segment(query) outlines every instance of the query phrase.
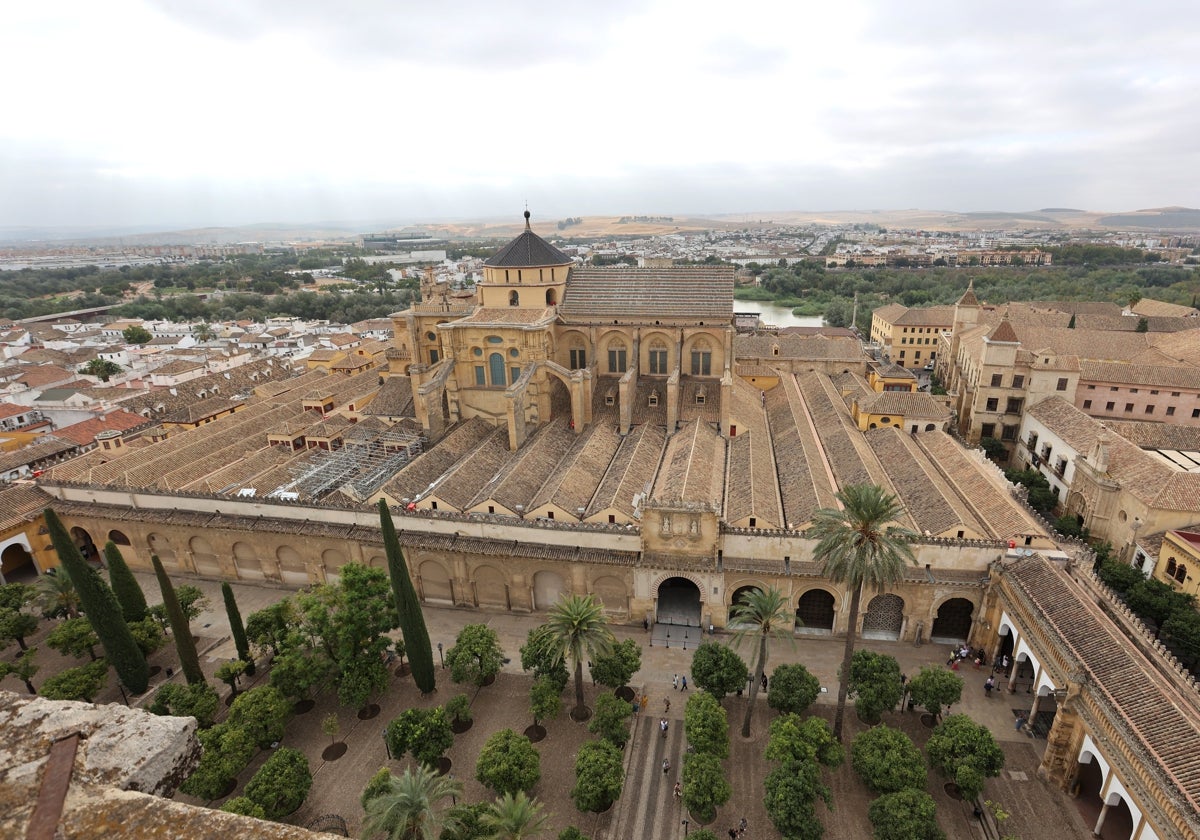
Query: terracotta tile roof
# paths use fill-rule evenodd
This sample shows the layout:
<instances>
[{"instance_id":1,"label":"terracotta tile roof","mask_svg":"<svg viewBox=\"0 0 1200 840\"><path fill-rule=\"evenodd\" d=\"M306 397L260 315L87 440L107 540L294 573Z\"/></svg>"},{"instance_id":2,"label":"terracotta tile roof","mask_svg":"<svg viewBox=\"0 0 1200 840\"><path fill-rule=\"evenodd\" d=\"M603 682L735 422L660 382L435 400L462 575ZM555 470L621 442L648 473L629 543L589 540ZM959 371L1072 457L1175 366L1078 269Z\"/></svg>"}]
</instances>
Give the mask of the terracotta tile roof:
<instances>
[{"instance_id":1,"label":"terracotta tile roof","mask_svg":"<svg viewBox=\"0 0 1200 840\"><path fill-rule=\"evenodd\" d=\"M549 322L554 314L553 308L535 308L531 309L515 307L479 307L469 315L452 322L447 326L493 324L501 326L514 323L525 324L537 324L544 321Z\"/></svg>"},{"instance_id":2,"label":"terracotta tile roof","mask_svg":"<svg viewBox=\"0 0 1200 840\"><path fill-rule=\"evenodd\" d=\"M200 400L162 418L162 422L184 424L196 423L215 416L223 412L238 408L245 405L245 401L223 396L218 396Z\"/></svg>"},{"instance_id":3,"label":"terracotta tile roof","mask_svg":"<svg viewBox=\"0 0 1200 840\"><path fill-rule=\"evenodd\" d=\"M20 406L5 402L0 402L0 419L5 419L18 416L22 414L28 414L32 409L28 406Z\"/></svg>"},{"instance_id":4,"label":"terracotta tile roof","mask_svg":"<svg viewBox=\"0 0 1200 840\"><path fill-rule=\"evenodd\" d=\"M1200 330L1189 330L1168 334L1151 335L1151 342L1154 347L1169 358L1190 364L1200 366Z\"/></svg>"},{"instance_id":5,"label":"terracotta tile roof","mask_svg":"<svg viewBox=\"0 0 1200 840\"><path fill-rule=\"evenodd\" d=\"M901 326L929 326L949 328L953 326L954 312L954 306L934 306L919 308L908 308L891 323Z\"/></svg>"},{"instance_id":6,"label":"terracotta tile roof","mask_svg":"<svg viewBox=\"0 0 1200 840\"><path fill-rule=\"evenodd\" d=\"M488 484L517 454L508 449L507 428L495 427L488 436L478 443L466 456L455 463L452 468L443 474L425 495L438 498L455 510L464 511L469 509L480 488Z\"/></svg>"},{"instance_id":7,"label":"terracotta tile roof","mask_svg":"<svg viewBox=\"0 0 1200 840\"><path fill-rule=\"evenodd\" d=\"M1132 307L1132 311L1141 316L1152 317L1156 316L1171 317L1193 317L1200 316L1200 311L1194 307L1181 305L1157 300L1150 298L1141 298Z\"/></svg>"},{"instance_id":8,"label":"terracotta tile roof","mask_svg":"<svg viewBox=\"0 0 1200 840\"><path fill-rule=\"evenodd\" d=\"M941 474L946 485L953 488L959 499L973 511L977 519L985 528L988 537L1000 540L1008 540L1029 535L1046 536L1046 530L1014 498L1000 471L977 451L970 453L945 432L935 431L915 435L915 441L928 455L932 464Z\"/></svg>"},{"instance_id":9,"label":"terracotta tile roof","mask_svg":"<svg viewBox=\"0 0 1200 840\"><path fill-rule=\"evenodd\" d=\"M819 508L832 507L837 503L834 497L835 489L824 469L821 457L821 449L811 425L794 376L788 375L781 380L780 386L766 393L767 419L772 437L785 523L786 527L802 528L810 521L812 513Z\"/></svg>"},{"instance_id":10,"label":"terracotta tile roof","mask_svg":"<svg viewBox=\"0 0 1200 840\"><path fill-rule=\"evenodd\" d=\"M1080 364L1081 381L1128 384L1136 386L1185 388L1200 390L1200 367L1133 364L1122 362L1107 362L1084 360Z\"/></svg>"},{"instance_id":11,"label":"terracotta tile roof","mask_svg":"<svg viewBox=\"0 0 1200 840\"><path fill-rule=\"evenodd\" d=\"M1014 343L1020 342L1008 318L1004 318L988 335L988 339L993 342Z\"/></svg>"},{"instance_id":12,"label":"terracotta tile roof","mask_svg":"<svg viewBox=\"0 0 1200 840\"><path fill-rule=\"evenodd\" d=\"M887 476L858 429L852 424L845 404L832 390L832 384L827 377L810 371L796 376L805 404L813 420L818 438L832 468L839 487L868 483L889 487Z\"/></svg>"},{"instance_id":13,"label":"terracotta tile roof","mask_svg":"<svg viewBox=\"0 0 1200 840\"><path fill-rule=\"evenodd\" d=\"M733 323L733 266L685 266L656 269L642 269L625 267L603 268L572 268L559 313L565 321L596 321L666 319L682 319L689 322Z\"/></svg>"},{"instance_id":14,"label":"terracotta tile roof","mask_svg":"<svg viewBox=\"0 0 1200 840\"><path fill-rule=\"evenodd\" d=\"M947 398L934 396L921 392L872 392L870 396L864 396L859 399L860 411L878 414L901 416L907 418L929 418L948 421L952 413Z\"/></svg>"},{"instance_id":15,"label":"terracotta tile roof","mask_svg":"<svg viewBox=\"0 0 1200 840\"><path fill-rule=\"evenodd\" d=\"M123 410L116 410L103 417L90 419L58 429L55 433L56 436L70 441L82 446L89 446L94 443L96 434L106 431L115 431L124 432L148 425L146 418Z\"/></svg>"},{"instance_id":16,"label":"terracotta tile roof","mask_svg":"<svg viewBox=\"0 0 1200 840\"><path fill-rule=\"evenodd\" d=\"M171 361L153 370L151 375L176 375L193 372L205 368L204 364L198 362L179 359Z\"/></svg>"},{"instance_id":17,"label":"terracotta tile roof","mask_svg":"<svg viewBox=\"0 0 1200 840\"><path fill-rule=\"evenodd\" d=\"M54 499L39 488L31 484L23 484L0 490L0 532L5 532L13 528L19 527L41 515L42 511L54 503Z\"/></svg>"},{"instance_id":18,"label":"terracotta tile roof","mask_svg":"<svg viewBox=\"0 0 1200 840\"><path fill-rule=\"evenodd\" d=\"M967 289L960 297L957 302L957 305L962 306L978 306L979 302L973 290L973 280L970 281Z\"/></svg>"},{"instance_id":19,"label":"terracotta tile roof","mask_svg":"<svg viewBox=\"0 0 1200 840\"><path fill-rule=\"evenodd\" d=\"M1100 610L1092 596L1054 565L1035 556L1005 566L1003 573L1049 625L1051 635L1064 649L1064 656L1084 671L1088 690L1101 706L1110 709L1124 735L1142 747L1134 752L1146 756L1146 768L1171 798L1182 800L1180 811L1200 832L1200 752L1194 746L1200 742L1200 712L1194 694L1189 697L1163 677Z\"/></svg>"},{"instance_id":20,"label":"terracotta tile roof","mask_svg":"<svg viewBox=\"0 0 1200 840\"><path fill-rule=\"evenodd\" d=\"M1200 450L1200 428L1183 426L1172 423L1128 421L1105 419L1103 424L1140 448L1149 449Z\"/></svg>"},{"instance_id":21,"label":"terracotta tile roof","mask_svg":"<svg viewBox=\"0 0 1200 840\"><path fill-rule=\"evenodd\" d=\"M25 385L31 389L45 388L50 385L69 381L76 375L72 372L52 364L45 364L32 367L23 373L16 381Z\"/></svg>"},{"instance_id":22,"label":"terracotta tile roof","mask_svg":"<svg viewBox=\"0 0 1200 840\"><path fill-rule=\"evenodd\" d=\"M633 496L643 492L652 483L662 461L667 438L665 428L657 425L644 425L635 428L622 440L618 449L611 461L585 515L589 517L606 510L615 510L632 520L634 515Z\"/></svg>"},{"instance_id":23,"label":"terracotta tile roof","mask_svg":"<svg viewBox=\"0 0 1200 840\"><path fill-rule=\"evenodd\" d=\"M384 491L395 500L412 499L421 496L461 459L469 455L479 443L493 433L493 428L480 418L473 418L453 427L447 435L402 469L384 486Z\"/></svg>"},{"instance_id":24,"label":"terracotta tile roof","mask_svg":"<svg viewBox=\"0 0 1200 840\"><path fill-rule=\"evenodd\" d=\"M577 512L581 508L586 510L621 443L615 422L602 415L594 417L594 423L579 436L584 439L573 448L547 479L535 496L533 505L539 508L548 504L554 504L570 512Z\"/></svg>"},{"instance_id":25,"label":"terracotta tile roof","mask_svg":"<svg viewBox=\"0 0 1200 840\"><path fill-rule=\"evenodd\" d=\"M755 519L755 527L776 528L785 524L779 490L779 478L776 467L772 440L767 421L764 400L758 389L741 380L735 380L732 390L731 422L736 421L739 433L729 441L725 502L725 520L740 523L751 517Z\"/></svg>"},{"instance_id":26,"label":"terracotta tile roof","mask_svg":"<svg viewBox=\"0 0 1200 840\"><path fill-rule=\"evenodd\" d=\"M752 359L770 365L773 359L786 360L843 360L860 365L865 359L858 339L826 336L780 335L758 333L753 335L736 335L733 342L736 359Z\"/></svg>"},{"instance_id":27,"label":"terracotta tile roof","mask_svg":"<svg viewBox=\"0 0 1200 840\"><path fill-rule=\"evenodd\" d=\"M0 474L6 473L48 458L71 452L79 447L74 442L63 440L53 436L40 436L34 443L16 451L0 453Z\"/></svg>"},{"instance_id":28,"label":"terracotta tile roof","mask_svg":"<svg viewBox=\"0 0 1200 840\"><path fill-rule=\"evenodd\" d=\"M880 460L888 465L889 475L906 512L913 520L917 532L940 536L955 537L960 528L975 538L993 536L974 513L970 504L965 501L946 483L936 465L910 434L891 426L885 426L866 432L866 439Z\"/></svg>"},{"instance_id":29,"label":"terracotta tile roof","mask_svg":"<svg viewBox=\"0 0 1200 840\"><path fill-rule=\"evenodd\" d=\"M653 489L653 498L664 501L681 501L709 504L719 511L723 500L726 449L724 438L706 424L693 421L669 438Z\"/></svg>"},{"instance_id":30,"label":"terracotta tile roof","mask_svg":"<svg viewBox=\"0 0 1200 840\"><path fill-rule=\"evenodd\" d=\"M1025 349L1034 351L1047 349L1060 354L1077 356L1082 359L1121 361L1127 360L1150 346L1150 336L1153 334L1039 327L1010 321L1016 335Z\"/></svg>"},{"instance_id":31,"label":"terracotta tile roof","mask_svg":"<svg viewBox=\"0 0 1200 840\"><path fill-rule=\"evenodd\" d=\"M525 512L531 509L534 495L574 445L577 437L567 426L565 422L551 422L538 429L503 470L481 489L470 503L471 508L492 499L509 510L516 512L519 505Z\"/></svg>"},{"instance_id":32,"label":"terracotta tile roof","mask_svg":"<svg viewBox=\"0 0 1200 840\"><path fill-rule=\"evenodd\" d=\"M382 416L401 417L413 415L413 401L411 381L408 376L390 376L385 378L376 395L360 413L365 416Z\"/></svg>"}]
</instances>

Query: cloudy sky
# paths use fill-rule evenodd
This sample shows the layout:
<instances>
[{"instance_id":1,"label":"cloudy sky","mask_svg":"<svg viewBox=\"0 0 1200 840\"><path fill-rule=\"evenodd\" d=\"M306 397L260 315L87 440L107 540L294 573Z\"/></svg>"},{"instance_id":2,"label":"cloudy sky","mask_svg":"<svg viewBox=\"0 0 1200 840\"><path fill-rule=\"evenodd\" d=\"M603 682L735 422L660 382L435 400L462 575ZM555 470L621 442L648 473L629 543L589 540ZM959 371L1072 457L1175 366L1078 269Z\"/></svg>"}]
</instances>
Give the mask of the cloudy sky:
<instances>
[{"instance_id":1,"label":"cloudy sky","mask_svg":"<svg viewBox=\"0 0 1200 840\"><path fill-rule=\"evenodd\" d=\"M0 78L4 78L0 133L0 226L230 224L348 220L410 221L519 215L527 201L537 216L871 209L1023 210L1054 206L1108 211L1200 202L1200 4L1192 0L1017 0L841 0L837 2L665 0L343 0L12 0L0 19Z\"/></svg>"}]
</instances>

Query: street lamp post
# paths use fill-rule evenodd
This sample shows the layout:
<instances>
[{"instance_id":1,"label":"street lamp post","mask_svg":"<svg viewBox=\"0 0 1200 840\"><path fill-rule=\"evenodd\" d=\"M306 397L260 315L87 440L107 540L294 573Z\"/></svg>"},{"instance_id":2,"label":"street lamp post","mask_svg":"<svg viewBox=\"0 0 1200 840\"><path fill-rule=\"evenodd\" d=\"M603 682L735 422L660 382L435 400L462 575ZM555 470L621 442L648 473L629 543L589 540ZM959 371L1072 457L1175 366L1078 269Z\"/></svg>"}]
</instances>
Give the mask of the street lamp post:
<instances>
[{"instance_id":1,"label":"street lamp post","mask_svg":"<svg viewBox=\"0 0 1200 840\"><path fill-rule=\"evenodd\" d=\"M688 836L690 823L686 818L682 820L682 824L684 828L684 835L685 839Z\"/></svg>"},{"instance_id":2,"label":"street lamp post","mask_svg":"<svg viewBox=\"0 0 1200 840\"><path fill-rule=\"evenodd\" d=\"M455 806L457 805L457 798L452 787L451 791L452 805ZM450 782L453 784L454 780L454 774L450 772L449 777Z\"/></svg>"},{"instance_id":3,"label":"street lamp post","mask_svg":"<svg viewBox=\"0 0 1200 840\"><path fill-rule=\"evenodd\" d=\"M439 659L442 669L446 668L445 667L443 653L443 645L441 642L437 642L437 647L439 654Z\"/></svg>"},{"instance_id":4,"label":"street lamp post","mask_svg":"<svg viewBox=\"0 0 1200 840\"><path fill-rule=\"evenodd\" d=\"M387 756L388 760L392 760L392 755L390 751L390 745L388 741L387 734L387 727L383 727L382 734L385 745L385 749Z\"/></svg>"}]
</instances>

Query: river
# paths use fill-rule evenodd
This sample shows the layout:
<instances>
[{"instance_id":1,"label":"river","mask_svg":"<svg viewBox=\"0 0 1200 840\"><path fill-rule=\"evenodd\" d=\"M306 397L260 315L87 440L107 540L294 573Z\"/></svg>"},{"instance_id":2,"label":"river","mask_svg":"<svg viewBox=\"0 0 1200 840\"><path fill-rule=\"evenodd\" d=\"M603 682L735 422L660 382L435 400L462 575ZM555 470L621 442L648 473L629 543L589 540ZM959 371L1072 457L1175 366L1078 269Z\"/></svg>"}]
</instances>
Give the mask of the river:
<instances>
[{"instance_id":1,"label":"river","mask_svg":"<svg viewBox=\"0 0 1200 840\"><path fill-rule=\"evenodd\" d=\"M735 300L734 307L736 312L759 312L761 320L764 324L782 327L802 326L807 327L818 327L823 326L823 319L819 316L794 316L790 308L767 302L744 300Z\"/></svg>"}]
</instances>

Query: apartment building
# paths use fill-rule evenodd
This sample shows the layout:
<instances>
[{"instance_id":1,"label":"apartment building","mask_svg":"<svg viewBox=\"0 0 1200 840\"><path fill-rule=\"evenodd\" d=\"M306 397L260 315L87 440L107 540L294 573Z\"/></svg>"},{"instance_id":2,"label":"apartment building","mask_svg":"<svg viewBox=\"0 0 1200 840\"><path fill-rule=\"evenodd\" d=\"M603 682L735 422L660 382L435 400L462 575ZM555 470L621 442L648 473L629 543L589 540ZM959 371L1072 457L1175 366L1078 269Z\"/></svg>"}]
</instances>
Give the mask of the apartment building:
<instances>
[{"instance_id":1,"label":"apartment building","mask_svg":"<svg viewBox=\"0 0 1200 840\"><path fill-rule=\"evenodd\" d=\"M870 335L871 341L881 346L885 358L901 367L921 369L930 365L936 359L940 334L954 325L955 306L939 306L920 308L911 308L898 304L890 304L875 311L872 316Z\"/></svg>"}]
</instances>

